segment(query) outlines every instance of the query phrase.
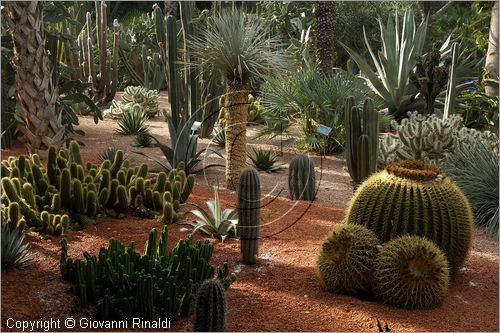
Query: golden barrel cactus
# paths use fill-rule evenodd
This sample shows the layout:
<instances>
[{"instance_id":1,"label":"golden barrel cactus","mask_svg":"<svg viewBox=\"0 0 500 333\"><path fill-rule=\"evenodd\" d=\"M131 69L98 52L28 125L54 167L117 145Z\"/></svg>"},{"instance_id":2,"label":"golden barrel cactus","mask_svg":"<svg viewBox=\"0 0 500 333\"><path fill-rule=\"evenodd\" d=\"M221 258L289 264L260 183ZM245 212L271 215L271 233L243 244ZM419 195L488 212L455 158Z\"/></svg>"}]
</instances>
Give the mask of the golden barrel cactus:
<instances>
[{"instance_id":1,"label":"golden barrel cactus","mask_svg":"<svg viewBox=\"0 0 500 333\"><path fill-rule=\"evenodd\" d=\"M347 223L363 225L375 231L381 242L386 242L396 237L407 234L425 237L431 240L441 248L445 254L453 271L461 265L466 258L471 245L474 221L470 204L463 193L450 178L445 176L438 167L424 162L411 160L387 165L384 170L373 175L360 186L353 197L347 210Z\"/></svg>"}]
</instances>

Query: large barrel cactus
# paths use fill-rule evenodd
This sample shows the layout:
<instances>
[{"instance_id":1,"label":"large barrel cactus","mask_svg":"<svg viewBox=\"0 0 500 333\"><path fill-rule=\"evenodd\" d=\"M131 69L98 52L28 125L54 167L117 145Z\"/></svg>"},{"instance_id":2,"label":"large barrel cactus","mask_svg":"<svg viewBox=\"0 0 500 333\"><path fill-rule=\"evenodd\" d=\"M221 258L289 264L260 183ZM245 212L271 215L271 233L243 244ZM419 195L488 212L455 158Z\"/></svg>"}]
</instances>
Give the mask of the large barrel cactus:
<instances>
[{"instance_id":1,"label":"large barrel cactus","mask_svg":"<svg viewBox=\"0 0 500 333\"><path fill-rule=\"evenodd\" d=\"M447 257L452 270L458 268L465 260L471 245L473 229L473 216L469 202L463 193L450 178L443 175L438 167L419 161L404 161L387 165L384 170L371 176L359 187L351 201L347 211L347 223L363 225L375 231L381 242L386 242L398 236L409 234L425 237L431 240L441 248Z\"/></svg>"},{"instance_id":2,"label":"large barrel cactus","mask_svg":"<svg viewBox=\"0 0 500 333\"><path fill-rule=\"evenodd\" d=\"M225 297L225 291L221 282L216 279L207 279L200 286L198 292L196 304L196 313L194 329L195 332L224 332L226 329L226 309L227 307Z\"/></svg>"},{"instance_id":3,"label":"large barrel cactus","mask_svg":"<svg viewBox=\"0 0 500 333\"><path fill-rule=\"evenodd\" d=\"M314 200L315 196L315 174L313 161L306 155L298 155L291 160L289 168L288 181L288 185L290 196L292 200Z\"/></svg>"},{"instance_id":4,"label":"large barrel cactus","mask_svg":"<svg viewBox=\"0 0 500 333\"><path fill-rule=\"evenodd\" d=\"M240 247L242 262L245 264L254 264L258 253L260 226L260 198L261 194L259 174L254 168L247 168L240 174L238 196L238 220L237 230L240 240Z\"/></svg>"}]
</instances>

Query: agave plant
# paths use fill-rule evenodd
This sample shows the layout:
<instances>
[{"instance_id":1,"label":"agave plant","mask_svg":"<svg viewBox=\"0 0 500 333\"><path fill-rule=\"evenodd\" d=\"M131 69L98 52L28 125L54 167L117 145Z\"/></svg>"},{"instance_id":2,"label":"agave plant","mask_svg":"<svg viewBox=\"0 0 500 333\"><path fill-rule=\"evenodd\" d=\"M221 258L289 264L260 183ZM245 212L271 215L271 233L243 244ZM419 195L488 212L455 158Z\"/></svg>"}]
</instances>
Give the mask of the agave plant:
<instances>
[{"instance_id":1,"label":"agave plant","mask_svg":"<svg viewBox=\"0 0 500 333\"><path fill-rule=\"evenodd\" d=\"M24 266L30 263L32 256L30 252L28 244L25 244L24 239L24 233L17 229L11 230L7 224L2 223L1 236L1 265L2 269L18 266Z\"/></svg>"},{"instance_id":2,"label":"agave plant","mask_svg":"<svg viewBox=\"0 0 500 333\"><path fill-rule=\"evenodd\" d=\"M223 210L220 204L220 199L218 189L218 185L214 189L214 200L210 200L206 202L209 211L204 210L201 206L193 202L189 203L197 208L197 209L190 212L198 218L194 221L181 222L183 224L194 226L193 233L200 231L210 237L219 237L223 242L227 236L235 236L236 232L236 226L238 222L237 218L237 210L227 208Z\"/></svg>"},{"instance_id":3,"label":"agave plant","mask_svg":"<svg viewBox=\"0 0 500 333\"><path fill-rule=\"evenodd\" d=\"M135 105L132 111L124 113L120 119L118 123L119 127L116 132L123 135L136 135L140 133L147 133L149 130L146 122L148 118L146 114L136 105Z\"/></svg>"},{"instance_id":4,"label":"agave plant","mask_svg":"<svg viewBox=\"0 0 500 333\"><path fill-rule=\"evenodd\" d=\"M138 147L151 147L152 145L152 138L144 133L140 133L134 137L133 146Z\"/></svg>"},{"instance_id":5,"label":"agave plant","mask_svg":"<svg viewBox=\"0 0 500 333\"><path fill-rule=\"evenodd\" d=\"M249 156L251 163L257 170L262 171L268 172L268 173L279 170L282 166L277 164L278 160L278 155L274 152L269 150L253 149L253 156L249 154Z\"/></svg>"},{"instance_id":6,"label":"agave plant","mask_svg":"<svg viewBox=\"0 0 500 333\"><path fill-rule=\"evenodd\" d=\"M422 55L428 24L427 20L423 20L417 27L415 21L414 14L410 11L406 11L403 18L403 22L401 27L397 14L394 18L389 17L385 27L379 18L381 41L382 39L382 50L375 54L370 45L365 30L364 32L365 44L371 56L372 61L376 69L375 73L369 63L358 53L344 44L339 42L350 55L368 81L370 86L376 94L383 99L390 113L399 119L405 116L407 107L414 101L416 93L410 92L409 77L410 71L415 67L417 55Z\"/></svg>"},{"instance_id":7,"label":"agave plant","mask_svg":"<svg viewBox=\"0 0 500 333\"><path fill-rule=\"evenodd\" d=\"M99 154L99 158L100 162L107 160L114 161L116 153L118 150L119 149L114 146L110 146L103 150L101 154Z\"/></svg>"},{"instance_id":8,"label":"agave plant","mask_svg":"<svg viewBox=\"0 0 500 333\"><path fill-rule=\"evenodd\" d=\"M163 154L166 161L159 159L154 155L143 152L133 152L145 156L156 162L166 170L169 171L177 167L182 161L185 166L185 170L186 174L198 173L208 168L218 166L224 167L224 165L214 164L205 165L201 168L195 169L198 164L206 157L213 153L221 157L223 156L216 150L210 149L203 149L197 152L197 144L198 136L191 134L191 127L194 121L194 117L186 121L182 120L179 123L176 128L171 117L165 114L167 121L171 142L171 146L163 144L155 137L147 133L144 134L156 142Z\"/></svg>"}]
</instances>

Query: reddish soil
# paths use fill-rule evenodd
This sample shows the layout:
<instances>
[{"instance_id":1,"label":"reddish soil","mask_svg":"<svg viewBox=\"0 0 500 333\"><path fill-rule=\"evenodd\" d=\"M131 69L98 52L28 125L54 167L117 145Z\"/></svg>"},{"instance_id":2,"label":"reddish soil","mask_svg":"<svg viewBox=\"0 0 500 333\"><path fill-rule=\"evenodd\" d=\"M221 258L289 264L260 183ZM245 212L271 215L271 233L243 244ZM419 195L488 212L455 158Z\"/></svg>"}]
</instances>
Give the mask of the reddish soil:
<instances>
[{"instance_id":1,"label":"reddish soil","mask_svg":"<svg viewBox=\"0 0 500 333\"><path fill-rule=\"evenodd\" d=\"M334 225L342 222L345 207L352 193L348 175L342 170L343 162L340 157L328 157L323 164L323 182L317 203L297 202L286 199L285 189L275 201L274 196L286 182L286 169L271 175L261 173L264 194L268 194L262 213L263 224L259 260L254 266L240 265L238 239L227 239L224 243L211 239L214 245L213 264L227 263L238 278L227 291L229 331L377 331L376 318L388 322L392 331L499 331L499 286L498 241L477 230L469 259L452 280L448 294L441 305L434 309L413 311L394 308L372 300L366 300L330 293L325 290L316 270L315 260L320 242ZM61 280L59 269L60 238L28 234L34 258L32 264L22 269L10 269L1 273L2 330L10 330L6 325L7 319L24 320L82 318L85 314L75 309L73 296L69 292L70 284ZM70 257L81 257L83 251L95 253L113 237L127 243L134 240L141 251L151 228L162 229L161 223L131 216L120 219L106 217L99 220L99 224L78 232L67 231ZM85 159L96 161L98 152L112 143L129 151L134 149L129 146L132 138L113 135L114 122L109 120L94 126L88 117L80 120L87 135L83 140L88 146L81 151ZM200 203L212 198L213 193L210 185L217 179L223 183L223 170L212 169L210 173L197 177L196 186L190 199ZM170 331L191 331L194 319L193 315L173 322ZM178 225L168 225L171 245L188 234L188 229ZM222 207L234 207L236 200L234 193L221 188ZM24 153L24 149L19 146L2 151L2 157ZM293 150L288 148L280 159L285 164L293 154ZM161 134L166 135L165 125L160 121L154 121L153 126L161 126ZM135 162L144 162L142 158L134 156ZM319 171L319 157L314 157ZM158 149L148 148L152 152Z\"/></svg>"}]
</instances>

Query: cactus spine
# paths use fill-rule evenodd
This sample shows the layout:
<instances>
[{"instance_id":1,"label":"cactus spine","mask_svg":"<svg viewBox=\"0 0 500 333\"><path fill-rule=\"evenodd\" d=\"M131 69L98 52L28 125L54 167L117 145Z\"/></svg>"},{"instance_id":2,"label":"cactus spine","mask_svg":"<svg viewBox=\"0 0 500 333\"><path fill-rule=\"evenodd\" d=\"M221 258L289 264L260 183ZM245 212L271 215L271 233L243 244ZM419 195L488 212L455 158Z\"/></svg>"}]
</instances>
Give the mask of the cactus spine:
<instances>
[{"instance_id":1,"label":"cactus spine","mask_svg":"<svg viewBox=\"0 0 500 333\"><path fill-rule=\"evenodd\" d=\"M290 196L292 200L314 200L315 196L315 174L313 161L307 155L298 155L291 160L289 168L288 181L288 185Z\"/></svg>"},{"instance_id":2,"label":"cactus spine","mask_svg":"<svg viewBox=\"0 0 500 333\"><path fill-rule=\"evenodd\" d=\"M354 105L354 98L348 98L345 109L346 145L346 161L349 173L355 184L359 184L371 174L376 171L377 163L378 141L378 113L374 108L373 103L371 99L366 99L362 110Z\"/></svg>"},{"instance_id":3,"label":"cactus spine","mask_svg":"<svg viewBox=\"0 0 500 333\"><path fill-rule=\"evenodd\" d=\"M245 168L240 176L238 195L238 213L239 221L237 226L237 230L240 240L240 251L243 264L254 264L258 254L260 225L260 202L261 192L259 174L254 168Z\"/></svg>"},{"instance_id":4,"label":"cactus spine","mask_svg":"<svg viewBox=\"0 0 500 333\"><path fill-rule=\"evenodd\" d=\"M390 164L382 171L371 176L359 187L352 199L346 213L347 223L363 225L375 231L381 242L386 242L397 236L408 234L423 236L431 240L441 248L449 260L451 269L457 269L465 260L471 245L473 229L473 217L470 205L466 197L451 179L441 174L441 170L433 165L418 161L402 161L404 162Z\"/></svg>"},{"instance_id":5,"label":"cactus spine","mask_svg":"<svg viewBox=\"0 0 500 333\"><path fill-rule=\"evenodd\" d=\"M194 329L195 332L224 332L226 329L226 309L227 307L225 297L225 291L223 286L219 280L209 279L203 282L200 286L198 292L196 304L196 315Z\"/></svg>"}]
</instances>

